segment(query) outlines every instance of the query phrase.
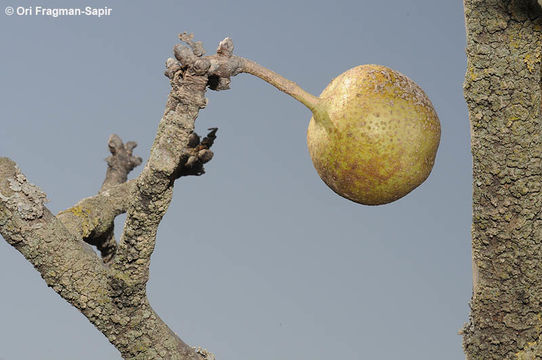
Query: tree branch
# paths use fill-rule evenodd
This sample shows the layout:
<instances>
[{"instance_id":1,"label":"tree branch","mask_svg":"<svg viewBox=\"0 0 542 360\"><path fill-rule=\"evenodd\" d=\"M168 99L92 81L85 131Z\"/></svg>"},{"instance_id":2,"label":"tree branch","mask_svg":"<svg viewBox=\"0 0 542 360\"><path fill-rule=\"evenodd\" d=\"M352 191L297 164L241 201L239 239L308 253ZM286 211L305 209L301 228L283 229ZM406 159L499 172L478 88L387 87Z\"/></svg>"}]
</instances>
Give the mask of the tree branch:
<instances>
[{"instance_id":1,"label":"tree branch","mask_svg":"<svg viewBox=\"0 0 542 360\"><path fill-rule=\"evenodd\" d=\"M108 302L107 295L104 291L97 291L107 286L108 278L107 270L95 253L89 246L69 232L59 220L55 218L45 206L45 195L38 187L27 182L26 178L11 160L6 158L0 158L0 234L26 258L39 272L49 286L65 299L84 313L88 318L95 318L99 313L100 304Z\"/></svg>"},{"instance_id":2,"label":"tree branch","mask_svg":"<svg viewBox=\"0 0 542 360\"><path fill-rule=\"evenodd\" d=\"M95 246L101 253L104 263L109 264L112 260L116 252L117 246L114 236L114 219L119 215L125 212L128 204L127 199L130 193L129 186L114 187L124 184L130 171L141 163L142 159L131 154L133 150L137 145L133 140L124 144L118 135L114 134L109 137L108 146L112 155L106 159L108 166L105 179L98 196L85 199L70 208L59 213L57 217L69 230L89 244Z\"/></svg>"},{"instance_id":3,"label":"tree branch","mask_svg":"<svg viewBox=\"0 0 542 360\"><path fill-rule=\"evenodd\" d=\"M174 180L184 175L199 175L203 173L203 164L211 159L213 154L209 149L215 139L216 129L212 130L202 142L194 132L194 124L200 109L206 106L205 92L207 87L216 82L215 90L226 89L229 82L229 77L237 73L238 65L233 57L220 51L221 45L216 55L203 57L204 52L200 42L192 42L192 35L181 34L179 38L191 47L179 44L174 47L174 53L178 61L170 58L166 63L166 74L170 79L172 89L169 95L164 114L160 122L148 162L136 182L131 198L124 230L120 240L118 253L113 264L114 269L124 272L136 284L143 284L147 282L151 255L155 245L157 228L171 201Z\"/></svg>"},{"instance_id":4,"label":"tree branch","mask_svg":"<svg viewBox=\"0 0 542 360\"><path fill-rule=\"evenodd\" d=\"M215 55L205 56L201 42L194 42L192 35L184 33L179 35L180 40L188 45L177 44L174 48L175 59L169 58L166 62L165 75L169 77L172 88L151 151L150 157L143 171L137 179L131 198L124 230L119 245L118 255L114 261L114 268L125 273L132 279L138 279L136 283L145 284L148 280L148 273L150 258L155 246L157 228L170 203L175 178L185 175L198 175L202 173L200 166L212 157L212 153L198 141L194 136L194 123L200 109L206 106L205 92L207 87L213 90L229 90L230 78L242 72L254 74L296 98L302 99L309 108L314 107L317 98L305 92L294 83L246 59L233 55L233 41L229 38L224 39L219 45ZM216 130L212 130L207 139L214 139Z\"/></svg>"},{"instance_id":5,"label":"tree branch","mask_svg":"<svg viewBox=\"0 0 542 360\"><path fill-rule=\"evenodd\" d=\"M105 180L98 195L83 200L54 217L44 205L46 196L37 187L29 183L12 160L0 157L0 234L35 266L50 287L83 313L108 339L121 353L124 359L147 359L211 360L215 357L205 350L191 348L169 329L149 305L146 293L150 258L155 246L157 228L171 201L174 181L183 176L204 174L203 165L214 157L211 148L216 137L217 128L212 128L203 140L194 132L194 124L199 111L206 106L205 92L207 87L216 90L228 90L231 77L243 71L244 59L232 55L233 44L229 38L221 42L215 55L205 56L200 42L194 42L191 35L184 33L178 37L190 47L179 44L174 47L175 59L167 59L166 72L172 87L148 160L141 174L134 180L126 181L128 173L142 161L133 155L134 141L123 144L119 136L113 135L109 138L110 156ZM112 235L114 218L127 211L127 218L116 254ZM86 242L97 246L110 266L106 266Z\"/></svg>"},{"instance_id":6,"label":"tree branch","mask_svg":"<svg viewBox=\"0 0 542 360\"><path fill-rule=\"evenodd\" d=\"M101 252L104 263L110 263L116 251L116 243L113 236L114 220L120 214L125 213L128 206L128 199L136 181L132 180L112 187L107 190L103 190L97 195L82 200L70 208L59 213L57 217L71 233L82 239L86 242L97 247Z\"/></svg>"},{"instance_id":7,"label":"tree branch","mask_svg":"<svg viewBox=\"0 0 542 360\"><path fill-rule=\"evenodd\" d=\"M72 232L44 206L46 195L37 187L31 184L10 159L0 157L0 234L32 263L50 287L62 297L79 310L99 329L120 352L125 359L162 359L201 360L200 356L173 333L154 311L149 304L144 291L134 291L133 287L126 285L131 282L124 275L105 266L90 246ZM91 204L103 207L103 201L112 195L117 196L129 189L133 182L128 182L81 202L91 209Z\"/></svg>"},{"instance_id":8,"label":"tree branch","mask_svg":"<svg viewBox=\"0 0 542 360\"><path fill-rule=\"evenodd\" d=\"M130 171L142 163L141 157L136 157L132 155L132 151L137 145L135 141L130 141L124 144L119 136L113 133L108 140L108 146L112 155L106 159L108 166L105 179L102 185L100 192L107 190L116 185L122 184L127 181L127 177Z\"/></svg>"}]
</instances>

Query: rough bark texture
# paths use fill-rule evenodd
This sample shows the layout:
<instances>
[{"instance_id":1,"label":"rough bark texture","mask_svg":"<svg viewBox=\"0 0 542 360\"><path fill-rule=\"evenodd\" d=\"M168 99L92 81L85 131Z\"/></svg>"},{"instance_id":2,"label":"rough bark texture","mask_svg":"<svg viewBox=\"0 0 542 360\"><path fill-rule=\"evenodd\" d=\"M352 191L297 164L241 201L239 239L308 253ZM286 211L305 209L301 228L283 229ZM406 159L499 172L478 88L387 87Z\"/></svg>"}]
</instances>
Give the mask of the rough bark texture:
<instances>
[{"instance_id":1,"label":"rough bark texture","mask_svg":"<svg viewBox=\"0 0 542 360\"><path fill-rule=\"evenodd\" d=\"M542 181L541 160L541 48L542 12L535 0L464 0L467 35L467 47L468 65L464 87L470 117L473 161L473 218L472 235L473 269L473 293L470 318L463 331L465 352L469 360L512 359L542 359L542 224L540 214L542 203L541 185Z\"/></svg>"},{"instance_id":2,"label":"rough bark texture","mask_svg":"<svg viewBox=\"0 0 542 360\"><path fill-rule=\"evenodd\" d=\"M105 180L99 193L104 195L92 198L85 199L67 210L60 212L57 216L69 230L81 237L86 242L95 246L100 252L105 263L109 264L116 253L117 244L114 238L114 220L116 216L126 212L127 206L126 200L133 190L133 183L115 187L119 185L125 183L128 175L131 170L142 163L142 159L132 155L132 150L138 145L132 141L124 144L118 135L114 134L109 139L108 144L111 154L106 160L108 164Z\"/></svg>"},{"instance_id":3,"label":"rough bark texture","mask_svg":"<svg viewBox=\"0 0 542 360\"><path fill-rule=\"evenodd\" d=\"M80 310L109 340L120 352L124 359L168 359L189 360L214 359L212 354L201 348L193 348L184 343L154 312L147 299L146 286L149 276L150 257L154 249L158 226L170 203L175 180L182 176L204 174L203 164L211 160L213 154L210 149L216 137L217 128L212 128L204 140L194 133L194 123L200 110L206 105L205 91L207 87L217 90L227 89L231 77L241 72L241 59L232 55L233 45L229 38L221 42L216 55L205 56L201 43L192 41L192 35L181 34L179 38L190 46L177 45L174 50L177 60L168 58L166 74L170 79L172 88L147 162L142 172L136 179L127 181L127 174L142 160L132 155L135 142L124 143L117 135L111 135L108 145L112 155L107 159L108 168L103 186L96 196L84 199L55 217L45 206L46 197L37 186L30 184L12 160L0 157L0 234L32 263L50 287L71 304ZM118 246L113 237L113 225L115 217L127 211L126 223ZM101 258L93 251L91 244L101 251Z\"/></svg>"}]
</instances>

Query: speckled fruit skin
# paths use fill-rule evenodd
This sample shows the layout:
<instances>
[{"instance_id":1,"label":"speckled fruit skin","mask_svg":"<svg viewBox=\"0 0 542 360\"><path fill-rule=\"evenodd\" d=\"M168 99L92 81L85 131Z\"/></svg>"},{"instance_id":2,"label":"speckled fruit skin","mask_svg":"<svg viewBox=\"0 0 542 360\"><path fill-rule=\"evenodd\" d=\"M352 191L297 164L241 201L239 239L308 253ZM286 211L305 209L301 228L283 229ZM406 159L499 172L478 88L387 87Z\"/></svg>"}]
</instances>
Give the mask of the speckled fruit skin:
<instances>
[{"instance_id":1,"label":"speckled fruit skin","mask_svg":"<svg viewBox=\"0 0 542 360\"><path fill-rule=\"evenodd\" d=\"M403 197L423 182L429 175L433 166L440 139L440 122L430 101L418 85L404 75L387 67L378 65L361 65L345 72L333 80L320 95L320 101L317 108L313 113L307 132L307 145L315 168L324 182L336 193L355 202L367 205L377 205L389 203Z\"/></svg>"}]
</instances>

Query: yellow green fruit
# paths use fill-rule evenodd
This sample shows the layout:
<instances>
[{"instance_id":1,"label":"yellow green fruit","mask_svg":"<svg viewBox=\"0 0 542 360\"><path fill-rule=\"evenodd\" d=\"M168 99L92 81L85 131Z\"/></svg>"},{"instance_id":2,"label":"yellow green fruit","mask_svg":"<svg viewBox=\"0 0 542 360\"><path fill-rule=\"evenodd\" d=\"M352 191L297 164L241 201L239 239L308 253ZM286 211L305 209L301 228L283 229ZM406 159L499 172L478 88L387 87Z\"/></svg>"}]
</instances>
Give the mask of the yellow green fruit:
<instances>
[{"instance_id":1,"label":"yellow green fruit","mask_svg":"<svg viewBox=\"0 0 542 360\"><path fill-rule=\"evenodd\" d=\"M345 72L333 80L320 95L307 131L307 141L309 152L316 170L324 182L336 193L355 202L368 205L386 204L404 196L422 183L429 175L433 166L440 139L440 123L436 113L429 99L418 85L404 75L387 67L378 65L361 65Z\"/></svg>"}]
</instances>

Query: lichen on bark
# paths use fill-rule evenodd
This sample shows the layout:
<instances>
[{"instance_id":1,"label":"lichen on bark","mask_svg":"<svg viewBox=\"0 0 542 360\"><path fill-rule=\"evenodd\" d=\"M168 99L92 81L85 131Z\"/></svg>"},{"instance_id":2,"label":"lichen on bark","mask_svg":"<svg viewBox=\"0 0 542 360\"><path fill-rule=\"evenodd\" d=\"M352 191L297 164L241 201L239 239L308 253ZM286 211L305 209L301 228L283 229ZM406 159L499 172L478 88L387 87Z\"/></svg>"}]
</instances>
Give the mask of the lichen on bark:
<instances>
[{"instance_id":1,"label":"lichen on bark","mask_svg":"<svg viewBox=\"0 0 542 360\"><path fill-rule=\"evenodd\" d=\"M541 129L541 48L542 12L536 1L522 0L464 0L467 35L467 51L468 63L464 86L465 97L469 111L473 165L473 222L472 229L473 293L470 319L462 331L464 347L468 360L513 359L542 359L541 345L542 329L542 259L542 224L540 214L542 204Z\"/></svg>"},{"instance_id":2,"label":"lichen on bark","mask_svg":"<svg viewBox=\"0 0 542 360\"><path fill-rule=\"evenodd\" d=\"M128 172L141 163L141 159L132 154L136 142L123 143L117 135L110 136L108 145L112 155L107 159L108 167L104 183L97 195L84 199L55 216L45 206L46 196L38 187L29 183L13 161L6 158L0 158L0 234L31 262L51 288L85 315L120 352L124 359L164 359L189 360L214 359L214 355L206 350L188 346L160 319L148 302L146 288L151 255L155 246L158 226L171 201L175 180L182 176L201 175L205 172L203 165L212 159L214 153L210 149L216 137L217 128L211 128L209 134L202 139L194 132L194 124L199 112L207 103L205 96L206 89L223 90L229 87L230 77L239 73L240 60L232 55L233 45L229 38L221 42L215 55L205 56L201 43L194 42L191 35L184 33L179 38L189 46L177 45L174 50L177 60L168 58L166 72L172 88L145 169L133 180L127 181ZM128 214L118 247L113 235L114 218L123 213ZM101 251L101 257L92 249L91 245Z\"/></svg>"}]
</instances>

